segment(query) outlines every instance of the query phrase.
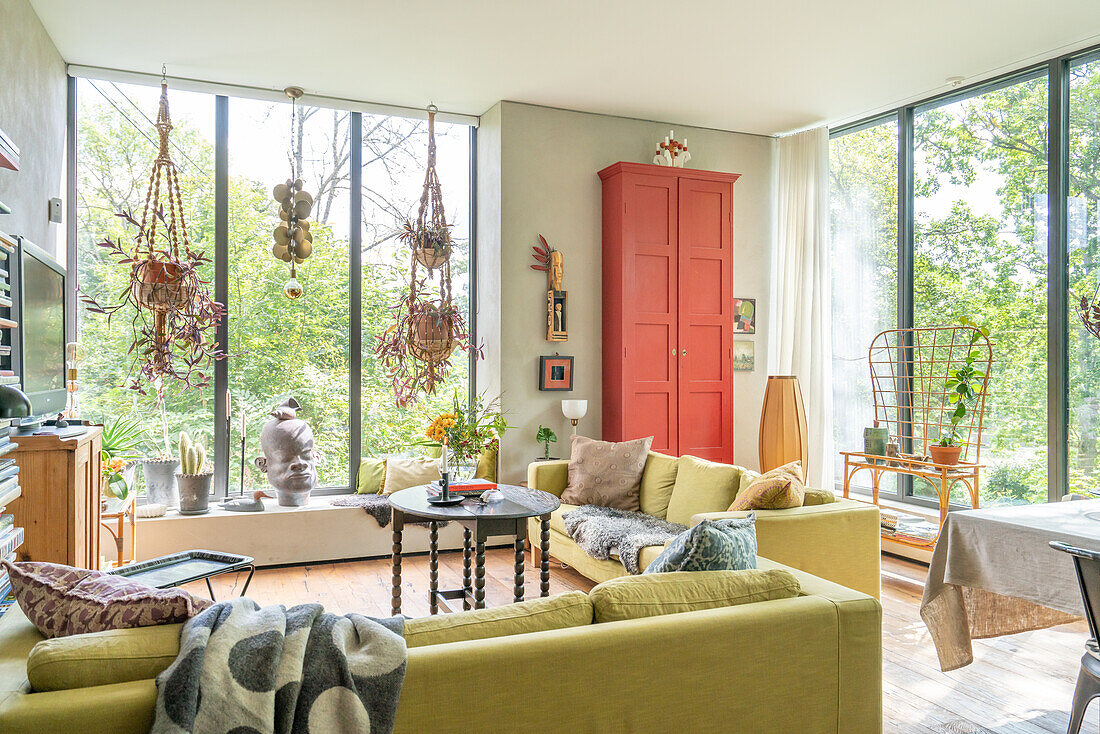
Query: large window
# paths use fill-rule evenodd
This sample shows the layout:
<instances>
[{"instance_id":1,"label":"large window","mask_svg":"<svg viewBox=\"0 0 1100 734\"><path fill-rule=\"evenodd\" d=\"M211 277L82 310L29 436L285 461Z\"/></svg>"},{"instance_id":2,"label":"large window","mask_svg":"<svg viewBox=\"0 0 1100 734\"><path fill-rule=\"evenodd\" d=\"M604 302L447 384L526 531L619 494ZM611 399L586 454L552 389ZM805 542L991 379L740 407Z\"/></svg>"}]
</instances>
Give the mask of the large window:
<instances>
[{"instance_id":1,"label":"large window","mask_svg":"<svg viewBox=\"0 0 1100 734\"><path fill-rule=\"evenodd\" d=\"M416 216L427 153L427 126L424 120L301 105L297 125L303 145L291 151L291 104L232 97L218 107L215 95L170 90L173 156L178 165L192 241L212 258L207 277L227 281L228 360L225 372L207 389L182 391L170 386L162 406L153 397L127 390L129 324L79 312L79 336L87 352L80 395L86 415L99 421L130 413L141 418L158 444L173 447L179 430L200 434L210 445L229 445L229 460L220 470L218 492L263 485L250 463L259 453L258 430L274 406L291 395L303 405L302 416L311 422L320 456L319 485L331 488L347 487L356 457L409 450L440 407L470 397L469 370L465 355L455 355L450 379L437 395L406 409L395 406L388 379L372 357L375 339L389 324L390 309L407 286L408 256L395 238L403 219ZM109 297L122 289L128 275L102 255L95 243L105 235L126 236L115 213L142 205L155 148L151 121L156 117L159 88L82 79L77 83L78 163L78 285L83 291ZM448 218L454 225L454 298L469 308L470 159L472 128L465 124L436 122L438 161ZM310 219L314 251L297 273L306 293L293 302L282 295L290 266L272 257L272 231L279 221L271 187L289 177L292 158L299 165L306 188L316 199ZM228 215L219 223L215 212L218 129L225 129ZM241 476L239 420L243 410L248 418L247 460ZM215 273L217 241L225 241L225 272ZM361 268L352 273L352 242L361 240ZM353 353L352 327L361 320L361 351ZM351 310L356 287L363 300L359 318L353 320ZM228 420L216 426L215 407L228 406ZM358 376L363 400L352 406L350 398ZM354 148L361 150L361 169L353 175ZM351 446L356 424L363 441Z\"/></svg>"},{"instance_id":2,"label":"large window","mask_svg":"<svg viewBox=\"0 0 1100 734\"><path fill-rule=\"evenodd\" d=\"M834 131L831 143L835 337L834 358L837 444L855 450L870 414L862 408L867 377L866 366L844 371L853 351L848 338L868 344L874 324L922 327L957 324L963 317L990 328L995 350L983 429L981 502L985 505L1028 503L1057 499L1065 491L1100 493L1100 342L1082 327L1077 309L1081 297L1095 297L1100 276L1100 52L1092 50L895 111L887 124L873 121ZM907 480L897 482L898 498L925 502L936 496L930 484ZM878 268L882 281L868 285L863 274L894 241L899 269ZM904 169L886 167L891 154ZM892 223L886 213L892 210L900 216ZM843 403L855 398L856 409Z\"/></svg>"}]
</instances>

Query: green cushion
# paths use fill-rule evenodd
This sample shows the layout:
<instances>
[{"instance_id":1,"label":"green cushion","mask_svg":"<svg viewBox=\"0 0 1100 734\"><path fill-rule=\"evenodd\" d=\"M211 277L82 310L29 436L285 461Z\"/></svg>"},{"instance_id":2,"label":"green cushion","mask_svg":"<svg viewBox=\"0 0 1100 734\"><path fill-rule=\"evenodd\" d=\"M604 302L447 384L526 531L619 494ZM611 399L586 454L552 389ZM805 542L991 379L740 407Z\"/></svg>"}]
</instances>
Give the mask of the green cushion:
<instances>
[{"instance_id":1,"label":"green cushion","mask_svg":"<svg viewBox=\"0 0 1100 734\"><path fill-rule=\"evenodd\" d=\"M520 634L588 625L593 621L592 603L582 591L573 591L556 596L539 598L503 606L406 620L404 634L408 648Z\"/></svg>"},{"instance_id":2,"label":"green cushion","mask_svg":"<svg viewBox=\"0 0 1100 734\"><path fill-rule=\"evenodd\" d=\"M169 624L131 629L105 631L43 640L32 649L27 661L27 677L33 690L38 692L74 689L154 678L174 661L178 653L181 624Z\"/></svg>"},{"instance_id":3,"label":"green cushion","mask_svg":"<svg viewBox=\"0 0 1100 734\"><path fill-rule=\"evenodd\" d=\"M806 488L803 502L803 506L814 506L835 503L837 499L836 495L832 492L827 490Z\"/></svg>"},{"instance_id":4,"label":"green cushion","mask_svg":"<svg viewBox=\"0 0 1100 734\"><path fill-rule=\"evenodd\" d=\"M641 512L663 519L666 517L676 478L679 458L650 451L648 456L640 484L640 498Z\"/></svg>"},{"instance_id":5,"label":"green cushion","mask_svg":"<svg viewBox=\"0 0 1100 734\"><path fill-rule=\"evenodd\" d=\"M589 594L597 623L610 622L795 597L801 592L799 582L790 572L783 570L766 570L673 572L621 577L606 581L593 588Z\"/></svg>"},{"instance_id":6,"label":"green cushion","mask_svg":"<svg viewBox=\"0 0 1100 734\"><path fill-rule=\"evenodd\" d=\"M479 455L475 474L475 478L480 478L492 482L497 482L498 468L498 450L489 449L484 451Z\"/></svg>"},{"instance_id":7,"label":"green cushion","mask_svg":"<svg viewBox=\"0 0 1100 734\"><path fill-rule=\"evenodd\" d=\"M356 492L360 494L378 494L384 485L386 471L386 459L366 458L361 461L357 477Z\"/></svg>"},{"instance_id":8,"label":"green cushion","mask_svg":"<svg viewBox=\"0 0 1100 734\"><path fill-rule=\"evenodd\" d=\"M690 526L692 516L699 513L727 511L735 498L740 484L743 469L736 466L711 462L685 454L679 460L675 483L665 520Z\"/></svg>"}]
</instances>

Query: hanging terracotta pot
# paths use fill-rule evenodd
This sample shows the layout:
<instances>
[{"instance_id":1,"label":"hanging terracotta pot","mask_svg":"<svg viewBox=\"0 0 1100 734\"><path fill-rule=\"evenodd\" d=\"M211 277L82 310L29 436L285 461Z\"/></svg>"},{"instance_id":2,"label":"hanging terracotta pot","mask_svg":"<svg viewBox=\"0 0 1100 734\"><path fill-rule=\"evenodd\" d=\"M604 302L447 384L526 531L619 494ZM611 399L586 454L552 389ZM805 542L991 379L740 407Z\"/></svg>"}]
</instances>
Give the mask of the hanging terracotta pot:
<instances>
[{"instance_id":1,"label":"hanging terracotta pot","mask_svg":"<svg viewBox=\"0 0 1100 734\"><path fill-rule=\"evenodd\" d=\"M435 269L441 267L449 259L452 249L448 246L438 249L431 246L419 247L415 249L414 255L418 263L429 269Z\"/></svg>"},{"instance_id":2,"label":"hanging terracotta pot","mask_svg":"<svg viewBox=\"0 0 1100 734\"><path fill-rule=\"evenodd\" d=\"M135 301L141 306L150 310L181 309L194 295L193 288L184 276L184 269L178 263L147 259L137 263L133 266L131 278L131 292Z\"/></svg>"},{"instance_id":3,"label":"hanging terracotta pot","mask_svg":"<svg viewBox=\"0 0 1100 734\"><path fill-rule=\"evenodd\" d=\"M452 319L433 307L427 307L411 315L409 322L408 347L413 356L425 362L433 362L447 359L457 346L452 330L453 324Z\"/></svg>"}]
</instances>

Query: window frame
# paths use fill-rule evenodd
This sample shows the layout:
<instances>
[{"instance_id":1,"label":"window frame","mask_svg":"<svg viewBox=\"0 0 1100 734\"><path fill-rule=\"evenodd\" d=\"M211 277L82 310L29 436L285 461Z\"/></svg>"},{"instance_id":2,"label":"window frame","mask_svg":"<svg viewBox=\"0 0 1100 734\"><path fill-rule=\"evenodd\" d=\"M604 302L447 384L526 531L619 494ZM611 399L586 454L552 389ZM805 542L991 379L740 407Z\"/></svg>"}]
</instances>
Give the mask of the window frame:
<instances>
[{"instance_id":1,"label":"window frame","mask_svg":"<svg viewBox=\"0 0 1100 734\"><path fill-rule=\"evenodd\" d=\"M310 95L310 104L350 112L349 133L349 331L349 459L346 485L316 487L311 494L317 496L354 493L362 449L362 226L362 177L363 113L427 119L422 110ZM285 96L265 90L170 78L169 83L179 89L213 94L215 114L214 203L214 298L228 308L215 328L215 339L222 344L229 343L229 117L232 98L286 102ZM67 308L66 321L71 338L78 338L77 300L78 274L78 81L82 78L151 86L159 84L160 76L69 66L67 83L66 194L68 198L66 229ZM231 444L229 358L214 363L214 408L212 441L214 457L213 497L217 499L237 494L229 489L229 462L238 459ZM473 344L477 341L477 263L477 118L442 112L436 119L468 126L470 185L468 201L469 232L468 249L469 294L467 319ZM475 355L471 349L467 399L471 405L477 394Z\"/></svg>"},{"instance_id":2,"label":"window frame","mask_svg":"<svg viewBox=\"0 0 1100 734\"><path fill-rule=\"evenodd\" d=\"M1069 446L1068 341L1068 241L1067 198L1069 190L1069 139L1070 67L1100 60L1099 44L920 100L830 129L830 140L896 119L898 127L897 318L898 328L912 328L914 320L914 118L919 112L1044 76L1048 79L1047 216L1047 498L1049 502L1059 501L1068 491ZM934 500L913 496L913 477L899 476L897 495L886 493L890 499L928 507L937 507ZM838 480L835 487L839 491L843 485Z\"/></svg>"}]
</instances>

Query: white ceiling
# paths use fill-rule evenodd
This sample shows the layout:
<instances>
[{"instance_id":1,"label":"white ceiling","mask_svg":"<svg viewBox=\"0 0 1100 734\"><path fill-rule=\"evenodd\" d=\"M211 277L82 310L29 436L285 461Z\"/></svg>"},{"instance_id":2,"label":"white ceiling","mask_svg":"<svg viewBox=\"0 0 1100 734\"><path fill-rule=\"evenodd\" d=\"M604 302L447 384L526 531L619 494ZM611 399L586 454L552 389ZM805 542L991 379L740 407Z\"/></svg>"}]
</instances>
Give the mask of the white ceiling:
<instances>
[{"instance_id":1,"label":"white ceiling","mask_svg":"<svg viewBox=\"0 0 1100 734\"><path fill-rule=\"evenodd\" d=\"M502 99L594 112L764 134L782 133L817 123L846 121L948 88L947 77L962 76L971 81L1100 41L1100 2L1093 0L688 0L658 3L646 0L268 0L30 0L64 58L70 63L156 73L164 61L173 76L276 89L295 84L317 94L420 108L433 99L442 110L477 115Z\"/></svg>"}]
</instances>

